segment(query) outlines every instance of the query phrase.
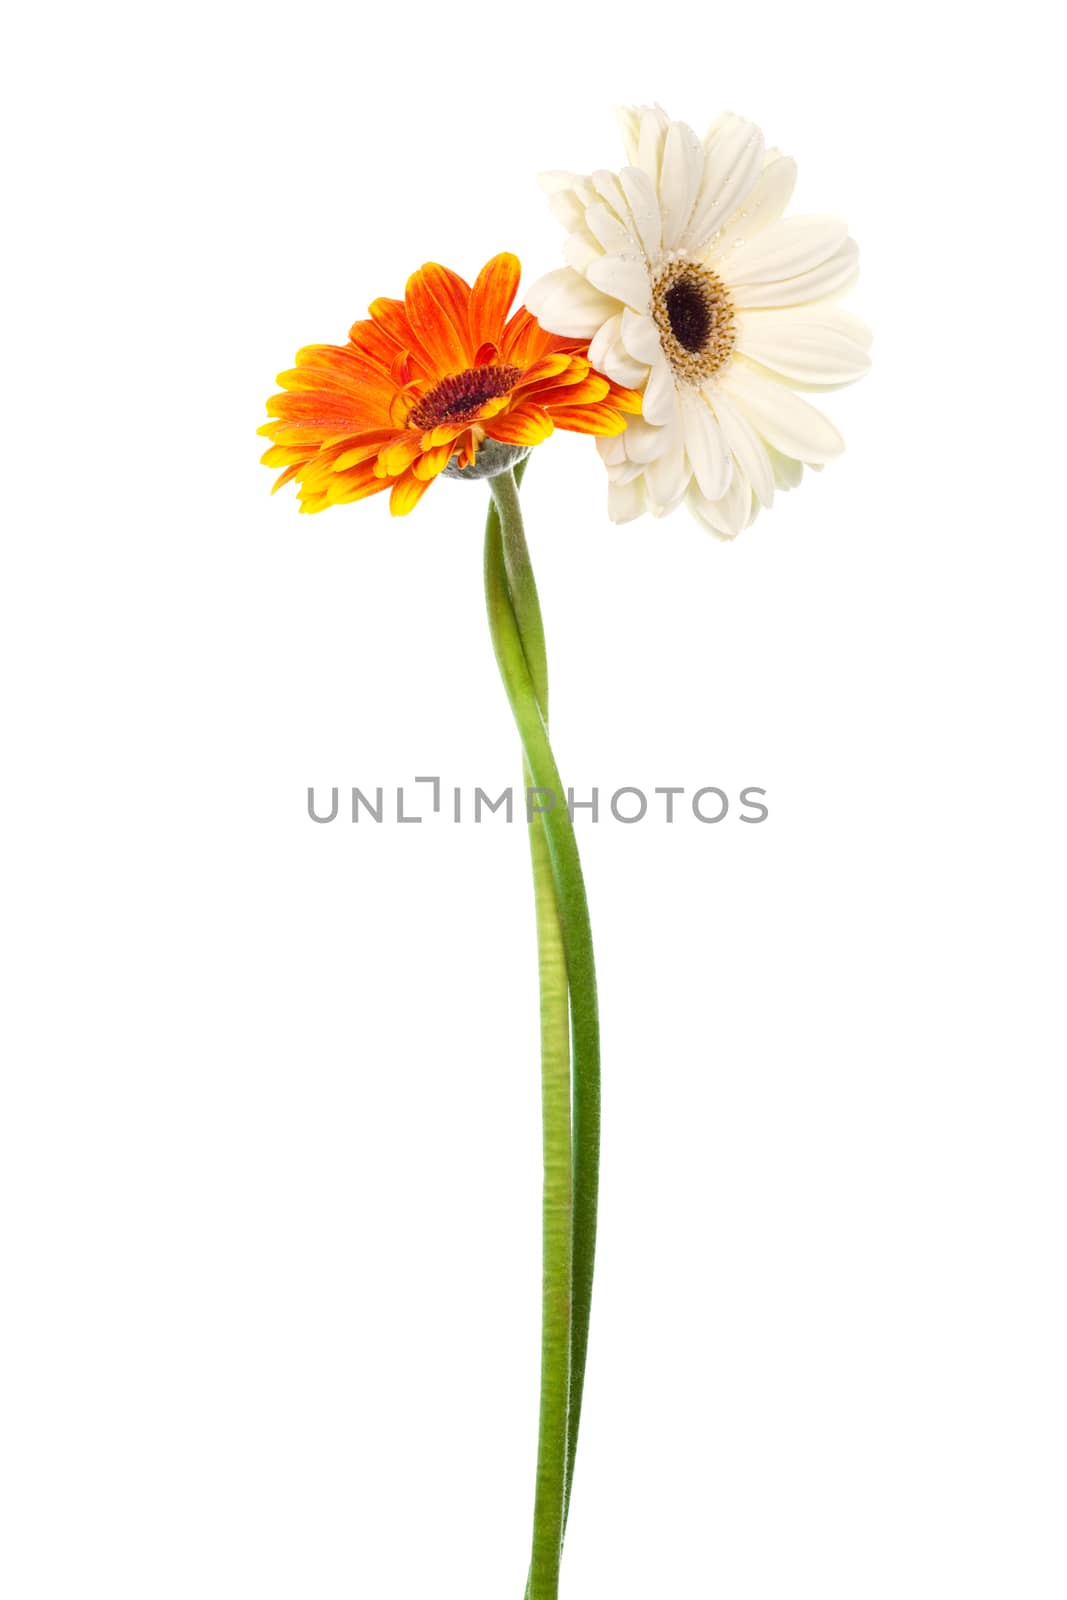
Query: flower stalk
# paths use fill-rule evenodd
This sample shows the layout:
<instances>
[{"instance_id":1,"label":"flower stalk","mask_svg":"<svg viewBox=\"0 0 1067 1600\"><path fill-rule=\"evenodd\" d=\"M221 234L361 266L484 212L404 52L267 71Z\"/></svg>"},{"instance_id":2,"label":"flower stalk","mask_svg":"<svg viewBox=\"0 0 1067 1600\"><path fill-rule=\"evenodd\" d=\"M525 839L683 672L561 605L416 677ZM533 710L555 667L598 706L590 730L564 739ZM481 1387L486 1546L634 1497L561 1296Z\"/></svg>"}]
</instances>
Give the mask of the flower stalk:
<instances>
[{"instance_id":1,"label":"flower stalk","mask_svg":"<svg viewBox=\"0 0 1067 1600\"><path fill-rule=\"evenodd\" d=\"M544 1140L542 1370L537 1483L528 1600L556 1600L561 1550L572 1488L586 1362L595 1253L600 1121L599 1027L591 927L576 838L548 735L548 680L543 624L518 498L518 475L506 470L489 480L493 499L486 527L485 580L490 629L498 662L523 748L527 786L550 792L555 802L529 822L537 911L541 1006ZM566 988L560 993L558 954L562 953ZM570 1032L566 1055L561 1044Z\"/></svg>"}]
</instances>

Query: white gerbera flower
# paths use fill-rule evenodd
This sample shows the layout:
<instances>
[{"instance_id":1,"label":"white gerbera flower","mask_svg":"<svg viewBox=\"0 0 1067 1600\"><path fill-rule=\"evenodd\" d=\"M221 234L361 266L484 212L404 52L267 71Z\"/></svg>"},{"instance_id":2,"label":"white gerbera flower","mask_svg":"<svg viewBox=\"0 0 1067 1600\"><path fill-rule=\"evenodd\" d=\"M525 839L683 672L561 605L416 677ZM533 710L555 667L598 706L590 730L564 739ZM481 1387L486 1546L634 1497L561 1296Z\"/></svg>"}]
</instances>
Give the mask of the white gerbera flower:
<instances>
[{"instance_id":1,"label":"white gerbera flower","mask_svg":"<svg viewBox=\"0 0 1067 1600\"><path fill-rule=\"evenodd\" d=\"M774 490L799 484L804 464L818 468L841 452L844 442L830 421L795 391L851 383L869 369L870 333L835 303L858 276L858 249L843 223L817 215L781 219L795 184L796 163L776 150L766 151L760 129L731 113L718 118L702 143L689 126L647 106L621 112L629 165L617 173L544 175L553 210L570 234L563 251L569 264L536 282L526 302L543 326L557 334L591 340L590 359L606 376L643 392L643 413L621 435L597 442L608 469L610 515L620 523L647 511L660 516L684 501L716 534L732 538L772 501Z\"/></svg>"}]
</instances>

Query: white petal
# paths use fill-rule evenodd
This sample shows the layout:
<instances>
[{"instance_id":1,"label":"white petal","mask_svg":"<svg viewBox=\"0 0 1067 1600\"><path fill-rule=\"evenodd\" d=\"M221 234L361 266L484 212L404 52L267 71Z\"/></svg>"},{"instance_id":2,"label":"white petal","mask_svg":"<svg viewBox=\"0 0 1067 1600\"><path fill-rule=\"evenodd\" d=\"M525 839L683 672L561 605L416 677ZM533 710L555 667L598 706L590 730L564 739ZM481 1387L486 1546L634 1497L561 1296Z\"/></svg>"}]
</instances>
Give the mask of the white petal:
<instances>
[{"instance_id":1,"label":"white petal","mask_svg":"<svg viewBox=\"0 0 1067 1600\"><path fill-rule=\"evenodd\" d=\"M625 523L634 519L645 512L647 508L644 481L640 476L627 483L611 481L608 486L608 507L610 520L617 524Z\"/></svg>"},{"instance_id":2,"label":"white petal","mask_svg":"<svg viewBox=\"0 0 1067 1600\"><path fill-rule=\"evenodd\" d=\"M701 142L691 128L683 122L671 122L665 139L659 185L659 195L662 229L662 247L667 250L674 250L680 245L701 185L704 169L704 154Z\"/></svg>"},{"instance_id":3,"label":"white petal","mask_svg":"<svg viewBox=\"0 0 1067 1600\"><path fill-rule=\"evenodd\" d=\"M854 314L837 305L810 305L791 312L775 313L784 316L791 315L835 330L851 340L865 351L869 351L873 341L873 333L869 326Z\"/></svg>"},{"instance_id":4,"label":"white petal","mask_svg":"<svg viewBox=\"0 0 1067 1600\"><path fill-rule=\"evenodd\" d=\"M689 508L712 531L725 538L733 538L750 523L755 513L752 490L744 474L737 469L724 496L713 502L701 493L695 481L690 486L687 497Z\"/></svg>"},{"instance_id":5,"label":"white petal","mask_svg":"<svg viewBox=\"0 0 1067 1600\"><path fill-rule=\"evenodd\" d=\"M664 426L673 416L675 401L675 389L672 369L661 353L659 360L651 366L649 378L642 399L642 414L646 421L655 426Z\"/></svg>"},{"instance_id":6,"label":"white petal","mask_svg":"<svg viewBox=\"0 0 1067 1600\"><path fill-rule=\"evenodd\" d=\"M629 483L642 476L645 469L643 464L627 461L620 465L614 465L608 468L608 475L611 482Z\"/></svg>"},{"instance_id":7,"label":"white petal","mask_svg":"<svg viewBox=\"0 0 1067 1600\"><path fill-rule=\"evenodd\" d=\"M606 252L621 254L633 254L640 251L642 247L636 232L624 225L613 209L601 202L588 208L584 215L584 224Z\"/></svg>"},{"instance_id":8,"label":"white petal","mask_svg":"<svg viewBox=\"0 0 1067 1600\"><path fill-rule=\"evenodd\" d=\"M699 390L691 390L682 396L682 416L687 456L701 491L709 500L717 500L725 494L733 471L733 462L722 433L716 420Z\"/></svg>"},{"instance_id":9,"label":"white petal","mask_svg":"<svg viewBox=\"0 0 1067 1600\"><path fill-rule=\"evenodd\" d=\"M786 491L797 487L802 480L804 468L801 462L782 454L772 447L768 446L768 454L777 488Z\"/></svg>"},{"instance_id":10,"label":"white petal","mask_svg":"<svg viewBox=\"0 0 1067 1600\"><path fill-rule=\"evenodd\" d=\"M661 248L661 222L658 198L654 184L647 174L636 166L624 167L619 175L619 181L625 196L635 227L647 256L651 259L657 255Z\"/></svg>"},{"instance_id":11,"label":"white petal","mask_svg":"<svg viewBox=\"0 0 1067 1600\"><path fill-rule=\"evenodd\" d=\"M705 139L705 167L700 193L683 241L687 249L699 249L717 232L744 203L757 180L763 167L764 143L759 127L728 112L718 119Z\"/></svg>"},{"instance_id":12,"label":"white petal","mask_svg":"<svg viewBox=\"0 0 1067 1600\"><path fill-rule=\"evenodd\" d=\"M599 328L590 343L588 357L594 368L603 372L603 361L614 342L620 338L623 314L619 313L607 319Z\"/></svg>"},{"instance_id":13,"label":"white petal","mask_svg":"<svg viewBox=\"0 0 1067 1600\"><path fill-rule=\"evenodd\" d=\"M631 106L618 106L615 111L622 133L627 159L630 163L636 162L642 112L646 108Z\"/></svg>"},{"instance_id":14,"label":"white petal","mask_svg":"<svg viewBox=\"0 0 1067 1600\"><path fill-rule=\"evenodd\" d=\"M649 177L654 185L658 183L664 144L669 123L668 117L660 106L642 107L636 155L632 158L633 164L641 168Z\"/></svg>"},{"instance_id":15,"label":"white petal","mask_svg":"<svg viewBox=\"0 0 1067 1600\"><path fill-rule=\"evenodd\" d=\"M733 400L767 442L785 454L807 463L822 463L833 459L843 451L844 443L836 428L825 416L783 384L748 369L736 360L723 375L721 385L729 400Z\"/></svg>"},{"instance_id":16,"label":"white petal","mask_svg":"<svg viewBox=\"0 0 1067 1600\"><path fill-rule=\"evenodd\" d=\"M695 485L691 485L686 498L687 506L692 514L700 524L704 531L708 532L721 541L730 541L735 535L727 531L714 516L714 511L699 493Z\"/></svg>"},{"instance_id":17,"label":"white petal","mask_svg":"<svg viewBox=\"0 0 1067 1600\"><path fill-rule=\"evenodd\" d=\"M578 274L572 274L572 269L560 268L543 275L527 287L524 296L524 303L535 316L540 314L553 295L563 288L566 281Z\"/></svg>"},{"instance_id":18,"label":"white petal","mask_svg":"<svg viewBox=\"0 0 1067 1600\"><path fill-rule=\"evenodd\" d=\"M649 365L636 360L627 352L621 340L616 340L605 353L602 362L597 364L597 369L605 375L625 387L639 390L643 388L649 375Z\"/></svg>"},{"instance_id":19,"label":"white petal","mask_svg":"<svg viewBox=\"0 0 1067 1600\"><path fill-rule=\"evenodd\" d=\"M691 511L700 523L703 530L709 533L717 540L721 542L730 542L736 535L728 532L714 522L699 508L707 502L698 502L690 497L687 502Z\"/></svg>"},{"instance_id":20,"label":"white petal","mask_svg":"<svg viewBox=\"0 0 1067 1600\"><path fill-rule=\"evenodd\" d=\"M655 515L664 515L675 507L683 497L691 479L691 474L686 457L683 432L679 424L663 431L667 438L667 448L645 467L644 479L651 507Z\"/></svg>"},{"instance_id":21,"label":"white petal","mask_svg":"<svg viewBox=\"0 0 1067 1600\"><path fill-rule=\"evenodd\" d=\"M634 358L650 366L662 359L663 355L659 332L651 317L633 312L628 308L622 313L620 331L623 344Z\"/></svg>"},{"instance_id":22,"label":"white petal","mask_svg":"<svg viewBox=\"0 0 1067 1600\"><path fill-rule=\"evenodd\" d=\"M755 239L739 242L722 262L721 275L728 284L772 283L791 278L821 266L838 252L847 239L847 225L834 218L793 217L780 220L760 233Z\"/></svg>"},{"instance_id":23,"label":"white petal","mask_svg":"<svg viewBox=\"0 0 1067 1600\"><path fill-rule=\"evenodd\" d=\"M838 251L821 265L790 278L770 283L730 283L731 297L738 308L776 307L796 305L841 294L853 283L858 273L858 246L850 238Z\"/></svg>"},{"instance_id":24,"label":"white petal","mask_svg":"<svg viewBox=\"0 0 1067 1600\"><path fill-rule=\"evenodd\" d=\"M657 455L667 448L671 442L667 427L649 424L643 417L629 417L622 438L628 459L643 466L655 459ZM669 424L673 416L673 411L667 419Z\"/></svg>"},{"instance_id":25,"label":"white petal","mask_svg":"<svg viewBox=\"0 0 1067 1600\"><path fill-rule=\"evenodd\" d=\"M539 182L548 195L550 208L565 227L582 226L585 210L597 201L598 197L590 179L572 172L552 171L539 174Z\"/></svg>"},{"instance_id":26,"label":"white petal","mask_svg":"<svg viewBox=\"0 0 1067 1600\"><path fill-rule=\"evenodd\" d=\"M549 197L549 206L552 213L565 229L571 231L585 227L585 209L570 186L551 193Z\"/></svg>"},{"instance_id":27,"label":"white petal","mask_svg":"<svg viewBox=\"0 0 1067 1600\"><path fill-rule=\"evenodd\" d=\"M643 258L608 255L591 262L587 270L587 276L590 283L607 295L639 311L647 311L650 300L650 289L647 265Z\"/></svg>"},{"instance_id":28,"label":"white petal","mask_svg":"<svg viewBox=\"0 0 1067 1600\"><path fill-rule=\"evenodd\" d=\"M598 244L583 229L570 233L565 241L562 252L568 265L584 275L590 265L601 258L603 253Z\"/></svg>"},{"instance_id":29,"label":"white petal","mask_svg":"<svg viewBox=\"0 0 1067 1600\"><path fill-rule=\"evenodd\" d=\"M744 474L761 503L769 507L773 501L775 480L767 448L751 424L730 402L722 392L720 385L710 386L707 395L727 445L734 457L737 468Z\"/></svg>"},{"instance_id":30,"label":"white petal","mask_svg":"<svg viewBox=\"0 0 1067 1600\"><path fill-rule=\"evenodd\" d=\"M797 383L818 385L843 384L857 380L869 370L870 360L865 348L834 324L835 307L809 313L773 310L742 313L737 317L737 349L752 360Z\"/></svg>"},{"instance_id":31,"label":"white petal","mask_svg":"<svg viewBox=\"0 0 1067 1600\"><path fill-rule=\"evenodd\" d=\"M538 181L543 190L550 196L558 192L573 188L576 175L572 172L559 169L541 171L538 175Z\"/></svg>"},{"instance_id":32,"label":"white petal","mask_svg":"<svg viewBox=\"0 0 1067 1600\"><path fill-rule=\"evenodd\" d=\"M795 186L797 169L794 160L777 152L769 152L763 170L742 206L733 213L715 239L712 255L727 251L737 239L754 237L783 214L791 198Z\"/></svg>"},{"instance_id":33,"label":"white petal","mask_svg":"<svg viewBox=\"0 0 1067 1600\"><path fill-rule=\"evenodd\" d=\"M609 436L597 436L595 441L598 452L606 466L620 466L624 464L626 459L625 453L624 434Z\"/></svg>"},{"instance_id":34,"label":"white petal","mask_svg":"<svg viewBox=\"0 0 1067 1600\"><path fill-rule=\"evenodd\" d=\"M589 204L603 203L618 216L621 221L625 221L628 213L628 207L624 191L616 174L604 169L593 172L591 183L594 193Z\"/></svg>"},{"instance_id":35,"label":"white petal","mask_svg":"<svg viewBox=\"0 0 1067 1600\"><path fill-rule=\"evenodd\" d=\"M726 529L732 534L739 532L750 524L755 513L752 489L745 475L739 469L736 470L725 495L716 503L716 511L721 517Z\"/></svg>"},{"instance_id":36,"label":"white petal","mask_svg":"<svg viewBox=\"0 0 1067 1600\"><path fill-rule=\"evenodd\" d=\"M534 282L526 292L524 304L548 331L570 338L592 339L603 322L619 311L617 303L603 295L581 275L568 266L549 273Z\"/></svg>"}]
</instances>

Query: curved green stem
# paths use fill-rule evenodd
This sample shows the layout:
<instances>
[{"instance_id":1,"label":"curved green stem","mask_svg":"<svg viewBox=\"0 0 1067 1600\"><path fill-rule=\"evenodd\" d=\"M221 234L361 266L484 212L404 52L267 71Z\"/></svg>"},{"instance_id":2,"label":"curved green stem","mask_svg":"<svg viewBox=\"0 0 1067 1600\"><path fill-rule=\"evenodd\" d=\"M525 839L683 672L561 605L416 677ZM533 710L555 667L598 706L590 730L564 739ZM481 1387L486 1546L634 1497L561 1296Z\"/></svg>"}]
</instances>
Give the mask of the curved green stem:
<instances>
[{"instance_id":1,"label":"curved green stem","mask_svg":"<svg viewBox=\"0 0 1067 1600\"><path fill-rule=\"evenodd\" d=\"M554 901L565 954L574 1068L573 1099L573 1196L570 1353L566 1408L566 1447L557 1518L554 1509L550 1529L541 1526L535 1507L534 1563L531 1569L530 1600L554 1600L555 1588L542 1588L537 1559L553 1538L557 1520L561 1540L570 1500L585 1373L595 1252L599 1156L600 1100L599 1030L594 959L587 902L573 825L547 733L547 677L543 625L521 517L515 478L507 472L489 481L494 502L487 521L485 562L486 594L494 648L525 753L529 786L548 791L553 798L550 808L534 818L541 826L554 889ZM537 828L531 828L536 880L538 869ZM545 1417L546 1395L542 1389L542 1423ZM559 1367L553 1368L553 1382L559 1382ZM539 1462L546 1442L542 1432Z\"/></svg>"},{"instance_id":2,"label":"curved green stem","mask_svg":"<svg viewBox=\"0 0 1067 1600\"><path fill-rule=\"evenodd\" d=\"M523 523L518 492L519 483L528 463L523 461L516 474L505 472L489 480L497 521L497 537L501 543L508 594L535 695L546 730L548 725L548 680L545 635L538 594Z\"/></svg>"},{"instance_id":3,"label":"curved green stem","mask_svg":"<svg viewBox=\"0 0 1067 1600\"><path fill-rule=\"evenodd\" d=\"M542 1228L543 1232L541 1374L538 1456L535 1495L533 1548L527 1594L530 1600L557 1600L564 1520L571 1351L573 1186L571 1114L569 1007L565 957L547 840L540 816L533 816L529 830L535 893L540 999L543 1162ZM534 781L524 761L527 787Z\"/></svg>"}]
</instances>

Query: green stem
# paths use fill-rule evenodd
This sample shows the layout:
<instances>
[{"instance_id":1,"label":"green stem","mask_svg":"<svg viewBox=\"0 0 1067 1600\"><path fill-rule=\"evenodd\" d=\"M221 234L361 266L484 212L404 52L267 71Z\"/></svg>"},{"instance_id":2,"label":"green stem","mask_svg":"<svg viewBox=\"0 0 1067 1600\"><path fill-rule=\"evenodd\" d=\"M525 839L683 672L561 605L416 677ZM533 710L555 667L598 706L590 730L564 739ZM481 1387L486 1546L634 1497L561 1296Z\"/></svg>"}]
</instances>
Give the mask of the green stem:
<instances>
[{"instance_id":1,"label":"green stem","mask_svg":"<svg viewBox=\"0 0 1067 1600\"><path fill-rule=\"evenodd\" d=\"M546 730L548 725L548 680L545 635L538 594L522 518L518 487L527 461L520 463L516 476L510 470L490 479L489 484L498 518L498 534L502 547L508 593L522 647L528 666L534 692Z\"/></svg>"},{"instance_id":2,"label":"green stem","mask_svg":"<svg viewBox=\"0 0 1067 1600\"><path fill-rule=\"evenodd\" d=\"M535 894L540 998L543 1152L542 1228L543 1232L541 1384L533 1547L527 1593L529 1600L557 1600L564 1523L571 1351L573 1184L571 1136L571 1075L568 988L562 935L556 905L556 893L545 831L540 816L533 816L529 830ZM524 761L526 784L533 779Z\"/></svg>"},{"instance_id":3,"label":"green stem","mask_svg":"<svg viewBox=\"0 0 1067 1600\"><path fill-rule=\"evenodd\" d=\"M485 565L487 602L494 647L524 749L530 786L547 790L555 797L553 807L536 818L543 829L566 961L574 1068L573 1101L573 1214L571 1268L571 1324L566 1451L561 1500L560 1535L565 1526L572 1485L586 1362L595 1251L599 1155L600 1097L599 1033L595 972L589 915L576 839L547 732L547 678L543 627L514 478L508 472L490 480L494 501L487 523ZM530 1600L555 1595L552 1589L538 1592L531 1570ZM540 1530L535 1512L535 1557Z\"/></svg>"}]
</instances>

